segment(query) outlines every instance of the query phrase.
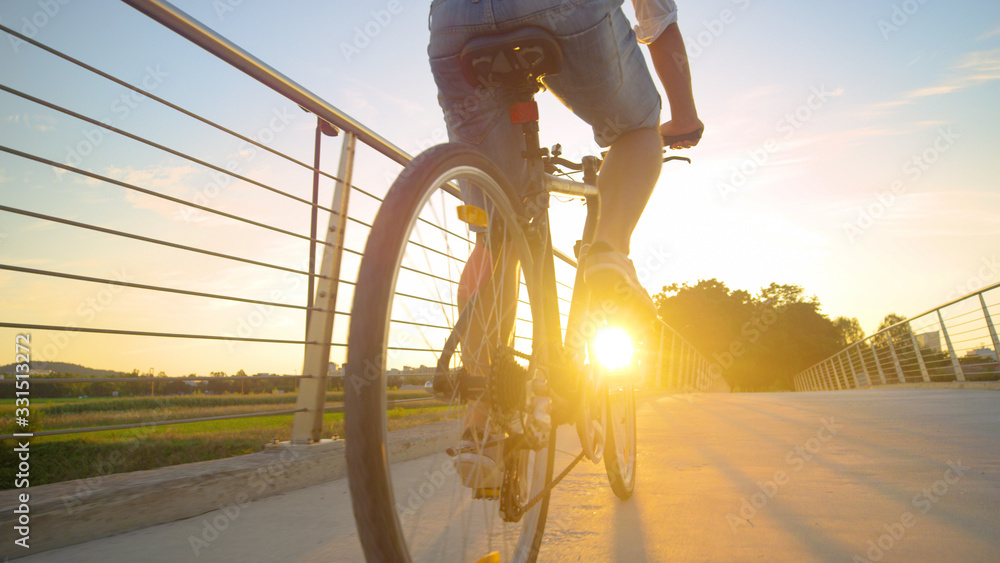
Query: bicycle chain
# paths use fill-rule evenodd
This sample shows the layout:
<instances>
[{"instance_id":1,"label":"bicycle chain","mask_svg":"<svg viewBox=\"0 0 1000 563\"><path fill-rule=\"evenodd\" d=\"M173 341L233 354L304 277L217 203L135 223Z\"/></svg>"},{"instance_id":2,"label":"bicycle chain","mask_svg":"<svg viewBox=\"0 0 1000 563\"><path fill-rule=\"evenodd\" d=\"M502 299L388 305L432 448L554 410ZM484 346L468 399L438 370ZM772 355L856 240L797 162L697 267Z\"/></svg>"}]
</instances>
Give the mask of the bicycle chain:
<instances>
[{"instance_id":1,"label":"bicycle chain","mask_svg":"<svg viewBox=\"0 0 1000 563\"><path fill-rule=\"evenodd\" d=\"M586 455L586 452L583 451L555 478L537 495L522 506L515 506L512 516L515 518L510 522L517 522L530 510L539 502L551 492L570 472Z\"/></svg>"}]
</instances>

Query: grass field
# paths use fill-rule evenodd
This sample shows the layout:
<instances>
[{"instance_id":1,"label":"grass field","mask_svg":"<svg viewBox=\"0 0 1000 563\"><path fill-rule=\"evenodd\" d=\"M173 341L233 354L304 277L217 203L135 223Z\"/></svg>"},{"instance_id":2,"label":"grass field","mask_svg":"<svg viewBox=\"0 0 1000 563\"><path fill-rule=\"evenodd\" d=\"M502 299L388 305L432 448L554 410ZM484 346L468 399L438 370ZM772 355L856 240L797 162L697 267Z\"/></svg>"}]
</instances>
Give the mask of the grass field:
<instances>
[{"instance_id":1,"label":"grass field","mask_svg":"<svg viewBox=\"0 0 1000 563\"><path fill-rule=\"evenodd\" d=\"M260 417L165 426L148 426L130 429L32 438L30 443L31 459L31 486L229 457L261 451L268 442L289 440L292 415ZM78 428L294 409L295 394L277 395L185 396L156 398L136 397L97 399L52 399L31 401L32 431ZM389 392L389 399L427 398L429 400L397 406L388 413L390 430L441 420L446 416L447 406L421 391ZM26 430L14 426L15 406L12 399L0 400L0 434L9 434ZM343 413L325 413L322 437L343 436ZM0 474L11 475L17 474L14 456L8 455L15 445L9 440L1 444L5 454L0 457ZM341 393L327 393L327 405L341 404ZM0 489L13 488L14 479L0 481Z\"/></svg>"}]
</instances>

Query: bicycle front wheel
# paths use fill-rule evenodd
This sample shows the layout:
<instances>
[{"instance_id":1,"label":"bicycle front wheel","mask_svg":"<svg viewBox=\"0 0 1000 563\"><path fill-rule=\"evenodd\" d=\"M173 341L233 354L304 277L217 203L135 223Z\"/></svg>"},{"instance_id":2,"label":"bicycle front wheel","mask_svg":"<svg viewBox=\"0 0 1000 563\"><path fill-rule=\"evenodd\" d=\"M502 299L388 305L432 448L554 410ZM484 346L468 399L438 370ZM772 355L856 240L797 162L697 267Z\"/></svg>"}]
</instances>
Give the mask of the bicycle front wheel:
<instances>
[{"instance_id":1,"label":"bicycle front wheel","mask_svg":"<svg viewBox=\"0 0 1000 563\"><path fill-rule=\"evenodd\" d=\"M636 475L636 431L635 427L636 411L634 385L632 381L612 381L608 382L607 418L608 422L604 455L605 465L610 485L616 496L624 500L630 498L634 491Z\"/></svg>"},{"instance_id":2,"label":"bicycle front wheel","mask_svg":"<svg viewBox=\"0 0 1000 563\"><path fill-rule=\"evenodd\" d=\"M530 245L519 223L518 200L502 174L489 159L469 146L449 144L431 148L412 161L391 187L372 226L360 266L351 315L345 376L345 429L349 484L361 543L369 561L472 561L496 552L503 561L535 561L543 532L554 459L554 434L549 436L549 448L497 453L497 444L508 447L503 437L523 430L532 393L529 378L535 333L532 321L538 293L532 282ZM436 378L438 401L421 408L389 408L386 389L414 373ZM517 470L508 470L498 486L496 466L478 466L468 473L470 443L493 456L489 459ZM473 207L463 207L464 220L458 220L459 186L476 185L480 194ZM524 509L520 519L511 516L511 507Z\"/></svg>"}]
</instances>

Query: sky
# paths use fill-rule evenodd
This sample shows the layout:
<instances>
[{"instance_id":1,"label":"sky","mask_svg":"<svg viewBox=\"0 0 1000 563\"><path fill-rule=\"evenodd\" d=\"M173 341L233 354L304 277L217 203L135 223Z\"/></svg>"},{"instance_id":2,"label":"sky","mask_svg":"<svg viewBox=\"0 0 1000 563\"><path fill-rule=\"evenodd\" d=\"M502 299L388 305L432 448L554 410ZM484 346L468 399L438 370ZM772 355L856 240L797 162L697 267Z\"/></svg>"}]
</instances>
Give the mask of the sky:
<instances>
[{"instance_id":1,"label":"sky","mask_svg":"<svg viewBox=\"0 0 1000 563\"><path fill-rule=\"evenodd\" d=\"M847 0L833 4L787 0L679 1L679 22L691 60L695 98L707 131L699 147L683 152L694 164L668 163L633 238L633 258L651 294L670 284L718 278L731 288L755 292L772 282L801 285L831 317L856 317L869 335L887 313L913 316L1000 280L1000 158L1000 4L992 0ZM426 58L428 1L367 2L176 0L176 6L411 154L444 140L444 126ZM310 163L315 120L293 105L120 2L19 1L0 4L0 22L78 59ZM308 207L239 182L221 182L200 166L0 91L0 144L307 235ZM299 270L306 268L304 241L240 225L0 151L0 203L9 206L172 240ZM183 253L0 211L0 263L297 304L305 301L305 284L294 274ZM304 317L300 310L216 302L0 270L0 322L301 339ZM312 174L0 33L0 83L308 198ZM299 373L302 346L35 332L35 357L108 369L205 374L211 371ZM539 97L543 145L562 144L569 158L597 151L589 130L547 93ZM400 169L362 147L355 170L355 184L382 194ZM324 142L323 168L335 173L340 141ZM583 217L578 204L568 203L554 213L569 226ZM372 217L376 206L356 194L351 205L358 217ZM571 248L575 228L557 229L556 246ZM333 183L324 180L320 201L329 201ZM350 292L343 292L337 310L349 310ZM356 271L357 259L348 255L344 272ZM335 341L347 330L342 319L335 327ZM361 244L349 229L349 246ZM0 329L12 341L17 330Z\"/></svg>"}]
</instances>

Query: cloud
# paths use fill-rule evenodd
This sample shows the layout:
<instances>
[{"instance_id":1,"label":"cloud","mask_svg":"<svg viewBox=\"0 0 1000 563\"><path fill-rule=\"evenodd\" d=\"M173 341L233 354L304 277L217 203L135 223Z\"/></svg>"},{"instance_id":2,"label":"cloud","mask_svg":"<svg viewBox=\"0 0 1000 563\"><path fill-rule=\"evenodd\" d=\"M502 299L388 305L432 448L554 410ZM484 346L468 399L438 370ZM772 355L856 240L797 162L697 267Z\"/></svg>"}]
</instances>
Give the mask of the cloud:
<instances>
[{"instance_id":1,"label":"cloud","mask_svg":"<svg viewBox=\"0 0 1000 563\"><path fill-rule=\"evenodd\" d=\"M863 108L858 112L858 116L870 118L887 115L897 108L913 104L921 99L949 94L1000 79L1000 49L966 53L947 70L948 77L938 84L921 88L904 93L900 99L893 100L871 104ZM910 65L920 59L920 55Z\"/></svg>"},{"instance_id":2,"label":"cloud","mask_svg":"<svg viewBox=\"0 0 1000 563\"><path fill-rule=\"evenodd\" d=\"M122 168L113 166L107 167L104 171L105 176L130 184L181 199L187 199L194 191L190 179L194 171L193 167L189 165L159 166L146 169L138 169L130 167ZM131 190L125 192L125 200L137 209L146 209L154 211L168 218L172 218L176 216L178 209L178 204Z\"/></svg>"},{"instance_id":3,"label":"cloud","mask_svg":"<svg viewBox=\"0 0 1000 563\"><path fill-rule=\"evenodd\" d=\"M4 119L9 123L20 124L26 127L37 131L44 132L53 130L56 123L56 118L51 115L45 115L24 113L22 114L15 114L9 115Z\"/></svg>"},{"instance_id":4,"label":"cloud","mask_svg":"<svg viewBox=\"0 0 1000 563\"><path fill-rule=\"evenodd\" d=\"M1000 194L971 190L937 190L923 192L905 193L897 197L895 201L878 220L877 229L890 229L894 235L916 238L931 238L944 236L979 237L1000 235L1000 217L995 211L1000 205ZM847 197L829 208L831 214L837 218L849 221L857 216L858 210L870 205L877 200L873 194L858 194L852 197Z\"/></svg>"},{"instance_id":5,"label":"cloud","mask_svg":"<svg viewBox=\"0 0 1000 563\"><path fill-rule=\"evenodd\" d=\"M966 53L951 69L951 75L940 85L918 89L907 94L905 98L917 98L947 94L973 87L992 81L1000 80L1000 49Z\"/></svg>"},{"instance_id":6,"label":"cloud","mask_svg":"<svg viewBox=\"0 0 1000 563\"><path fill-rule=\"evenodd\" d=\"M998 27L990 31L984 33L978 37L977 36L977 41L982 41L995 36L1000 35L1000 25Z\"/></svg>"}]
</instances>

